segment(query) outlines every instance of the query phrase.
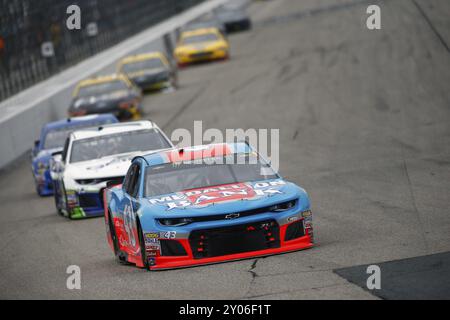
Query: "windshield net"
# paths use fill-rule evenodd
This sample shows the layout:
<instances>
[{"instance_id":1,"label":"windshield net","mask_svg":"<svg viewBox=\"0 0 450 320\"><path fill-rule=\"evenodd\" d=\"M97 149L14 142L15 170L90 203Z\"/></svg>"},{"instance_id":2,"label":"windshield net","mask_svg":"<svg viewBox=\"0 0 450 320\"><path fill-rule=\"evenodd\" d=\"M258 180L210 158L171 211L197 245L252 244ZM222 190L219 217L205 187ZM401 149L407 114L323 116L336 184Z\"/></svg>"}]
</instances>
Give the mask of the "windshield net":
<instances>
[{"instance_id":1,"label":"windshield net","mask_svg":"<svg viewBox=\"0 0 450 320\"><path fill-rule=\"evenodd\" d=\"M146 169L145 186L145 197L151 197L158 195L173 193L185 190L243 182L247 182L278 178L278 176L271 167L255 154L235 154L230 156L205 159L202 161L183 162L179 164L169 163L162 165L149 167Z\"/></svg>"},{"instance_id":2,"label":"windshield net","mask_svg":"<svg viewBox=\"0 0 450 320\"><path fill-rule=\"evenodd\" d=\"M119 133L74 141L72 148L70 159L70 163L92 160L112 155L119 154L142 151L147 151L170 148L171 147L169 143L159 130L155 129L151 129L149 130L141 130Z\"/></svg>"}]
</instances>

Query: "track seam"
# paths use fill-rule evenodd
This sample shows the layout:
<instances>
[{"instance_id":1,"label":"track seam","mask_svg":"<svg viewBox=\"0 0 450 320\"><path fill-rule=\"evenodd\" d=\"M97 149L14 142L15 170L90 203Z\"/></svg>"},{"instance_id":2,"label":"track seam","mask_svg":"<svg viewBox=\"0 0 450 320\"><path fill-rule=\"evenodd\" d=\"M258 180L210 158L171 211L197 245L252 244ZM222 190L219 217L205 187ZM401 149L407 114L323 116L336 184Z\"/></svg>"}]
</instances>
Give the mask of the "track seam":
<instances>
[{"instance_id":1,"label":"track seam","mask_svg":"<svg viewBox=\"0 0 450 320\"><path fill-rule=\"evenodd\" d=\"M422 8L418 3L416 0L412 0L413 3L416 7L429 26L432 31L436 36L447 51L448 52L450 52L450 48L442 36L436 28L430 19Z\"/></svg>"},{"instance_id":2,"label":"track seam","mask_svg":"<svg viewBox=\"0 0 450 320\"><path fill-rule=\"evenodd\" d=\"M202 86L194 95L194 96L185 103L162 127L163 130L166 130L169 125L174 121L188 109L200 96L206 88L206 86Z\"/></svg>"}]
</instances>

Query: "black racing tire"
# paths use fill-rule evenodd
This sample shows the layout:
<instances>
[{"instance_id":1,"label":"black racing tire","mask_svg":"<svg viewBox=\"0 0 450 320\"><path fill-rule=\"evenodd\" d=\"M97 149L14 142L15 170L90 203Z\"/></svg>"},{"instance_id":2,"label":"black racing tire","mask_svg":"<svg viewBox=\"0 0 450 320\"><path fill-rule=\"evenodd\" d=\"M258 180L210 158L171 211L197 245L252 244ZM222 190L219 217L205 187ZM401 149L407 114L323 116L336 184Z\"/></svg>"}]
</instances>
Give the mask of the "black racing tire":
<instances>
[{"instance_id":1,"label":"black racing tire","mask_svg":"<svg viewBox=\"0 0 450 320\"><path fill-rule=\"evenodd\" d=\"M61 182L62 186L62 197L64 197L64 208L67 213L67 217L72 220L72 218L71 209L70 211L67 205L67 196L65 187L64 182Z\"/></svg>"},{"instance_id":2,"label":"black racing tire","mask_svg":"<svg viewBox=\"0 0 450 320\"><path fill-rule=\"evenodd\" d=\"M60 202L59 193L56 182L54 181L53 180L54 197L56 210L57 210L58 215L63 216L65 216L64 215L61 208Z\"/></svg>"},{"instance_id":3,"label":"black racing tire","mask_svg":"<svg viewBox=\"0 0 450 320\"><path fill-rule=\"evenodd\" d=\"M139 239L139 243L141 252L141 257L143 265L146 270L150 271L150 267L149 265L145 247L145 243L143 233L140 224L139 220L136 221L138 234Z\"/></svg>"}]
</instances>

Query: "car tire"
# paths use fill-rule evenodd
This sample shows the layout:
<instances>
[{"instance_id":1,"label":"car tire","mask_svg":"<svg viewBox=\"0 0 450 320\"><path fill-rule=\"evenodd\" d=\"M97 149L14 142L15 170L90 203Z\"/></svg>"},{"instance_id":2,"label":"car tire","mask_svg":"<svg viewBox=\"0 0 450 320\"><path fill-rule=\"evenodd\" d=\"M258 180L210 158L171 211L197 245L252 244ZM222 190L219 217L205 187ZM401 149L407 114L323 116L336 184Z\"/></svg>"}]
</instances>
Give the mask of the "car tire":
<instances>
[{"instance_id":1,"label":"car tire","mask_svg":"<svg viewBox=\"0 0 450 320\"><path fill-rule=\"evenodd\" d=\"M139 240L139 244L140 246L142 263L143 263L145 269L149 271L150 271L150 269L146 252L144 238L141 226L139 220L137 220L137 228Z\"/></svg>"},{"instance_id":2,"label":"car tire","mask_svg":"<svg viewBox=\"0 0 450 320\"><path fill-rule=\"evenodd\" d=\"M64 214L61 208L59 193L56 182L54 180L53 184L54 194L55 205L58 215L63 216L64 216Z\"/></svg>"},{"instance_id":3,"label":"car tire","mask_svg":"<svg viewBox=\"0 0 450 320\"><path fill-rule=\"evenodd\" d=\"M65 188L64 183L65 182L61 182L62 188L62 193L61 197L63 197L64 201L64 208L67 213L67 217L70 219L72 219L71 211L69 209L67 205L67 197Z\"/></svg>"}]
</instances>

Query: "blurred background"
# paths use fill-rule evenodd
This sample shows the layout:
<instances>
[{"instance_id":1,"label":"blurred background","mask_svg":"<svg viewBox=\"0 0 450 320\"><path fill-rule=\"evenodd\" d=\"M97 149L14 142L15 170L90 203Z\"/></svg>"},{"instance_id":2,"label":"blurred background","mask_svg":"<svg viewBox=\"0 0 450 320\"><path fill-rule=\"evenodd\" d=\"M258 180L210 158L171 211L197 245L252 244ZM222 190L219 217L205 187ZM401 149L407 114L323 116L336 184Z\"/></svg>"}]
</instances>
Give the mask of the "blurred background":
<instances>
[{"instance_id":1,"label":"blurred background","mask_svg":"<svg viewBox=\"0 0 450 320\"><path fill-rule=\"evenodd\" d=\"M41 0L37 1L27 0L0 0L0 101L68 67L145 29L203 1L203 0L87 0L76 1L70 0ZM66 11L70 5L77 5L81 8L82 30L68 30L66 23L69 16ZM41 49L48 48L49 42L53 48L53 55L45 57ZM92 28L85 28L88 24Z\"/></svg>"}]
</instances>

